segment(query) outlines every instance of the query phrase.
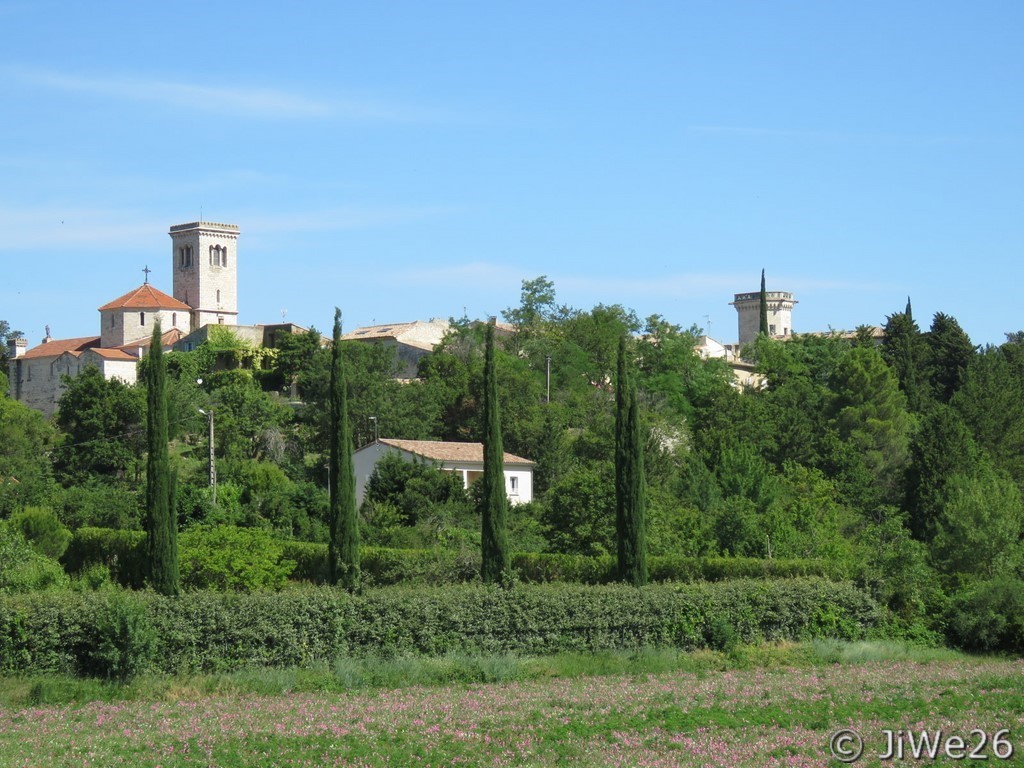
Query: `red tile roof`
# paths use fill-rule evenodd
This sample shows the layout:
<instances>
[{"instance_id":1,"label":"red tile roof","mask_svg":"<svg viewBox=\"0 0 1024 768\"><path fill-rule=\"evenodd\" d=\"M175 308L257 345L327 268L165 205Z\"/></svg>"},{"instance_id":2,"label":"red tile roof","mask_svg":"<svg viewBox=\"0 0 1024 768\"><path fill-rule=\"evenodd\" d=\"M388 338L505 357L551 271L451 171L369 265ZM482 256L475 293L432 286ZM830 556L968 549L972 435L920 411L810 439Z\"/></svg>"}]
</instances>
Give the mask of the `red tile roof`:
<instances>
[{"instance_id":1,"label":"red tile roof","mask_svg":"<svg viewBox=\"0 0 1024 768\"><path fill-rule=\"evenodd\" d=\"M186 335L180 329L174 328L162 334L161 339L161 343L162 347L170 347ZM134 353L140 348L148 348L151 343L151 335L128 343L115 348L120 350L124 350L130 353Z\"/></svg>"},{"instance_id":2,"label":"red tile roof","mask_svg":"<svg viewBox=\"0 0 1024 768\"><path fill-rule=\"evenodd\" d=\"M105 359L114 360L130 361L135 362L138 358L120 348L93 348L87 351L89 351Z\"/></svg>"},{"instance_id":3,"label":"red tile roof","mask_svg":"<svg viewBox=\"0 0 1024 768\"><path fill-rule=\"evenodd\" d=\"M118 309L164 309L183 310L187 311L191 309L188 305L160 291L147 283L100 307L99 311Z\"/></svg>"},{"instance_id":4,"label":"red tile roof","mask_svg":"<svg viewBox=\"0 0 1024 768\"><path fill-rule=\"evenodd\" d=\"M422 457L436 461L463 462L483 463L483 444L478 442L474 443L393 439L379 439L380 443L406 451ZM533 465L534 463L527 459L505 452L503 458L505 464Z\"/></svg>"},{"instance_id":5,"label":"red tile roof","mask_svg":"<svg viewBox=\"0 0 1024 768\"><path fill-rule=\"evenodd\" d=\"M59 340L53 339L30 349L19 359L26 359L55 357L67 352L79 353L91 348L99 347L100 341L100 336L93 336Z\"/></svg>"}]
</instances>

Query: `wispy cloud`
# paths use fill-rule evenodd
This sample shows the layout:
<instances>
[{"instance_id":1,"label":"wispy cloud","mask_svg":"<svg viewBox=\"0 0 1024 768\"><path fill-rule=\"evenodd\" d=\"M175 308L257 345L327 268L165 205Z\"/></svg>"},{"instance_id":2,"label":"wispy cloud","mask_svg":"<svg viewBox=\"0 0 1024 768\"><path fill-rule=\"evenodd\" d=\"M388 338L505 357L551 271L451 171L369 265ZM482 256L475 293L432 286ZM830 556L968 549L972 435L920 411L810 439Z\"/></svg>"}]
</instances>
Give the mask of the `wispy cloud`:
<instances>
[{"instance_id":1,"label":"wispy cloud","mask_svg":"<svg viewBox=\"0 0 1024 768\"><path fill-rule=\"evenodd\" d=\"M32 250L71 246L79 249L99 247L130 248L137 247L137 243L165 232L171 224L198 218L198 210L192 218L183 214L169 217L149 211L145 212L57 205L26 208L7 204L0 198L0 229L7 234L0 241L0 252ZM402 223L449 215L459 209L443 206L350 206L307 212L268 212L263 208L212 215L215 220L227 219L240 225L247 236L253 238L283 234L381 228Z\"/></svg>"},{"instance_id":2,"label":"wispy cloud","mask_svg":"<svg viewBox=\"0 0 1024 768\"><path fill-rule=\"evenodd\" d=\"M372 100L317 98L289 90L226 85L212 86L150 78L111 76L81 76L52 71L8 68L0 71L10 80L36 87L107 98L200 110L213 113L270 119L307 119L330 118L355 121L403 122L430 118L427 113Z\"/></svg>"},{"instance_id":3,"label":"wispy cloud","mask_svg":"<svg viewBox=\"0 0 1024 768\"><path fill-rule=\"evenodd\" d=\"M18 251L70 246L81 248L108 246L112 243L137 243L140 238L150 237L168 226L168 222L158 220L150 214L138 215L101 209L87 209L70 206L56 206L48 208L19 209L0 204L0 229L7 234L0 241L0 251Z\"/></svg>"},{"instance_id":4,"label":"wispy cloud","mask_svg":"<svg viewBox=\"0 0 1024 768\"><path fill-rule=\"evenodd\" d=\"M309 232L373 228L448 215L457 212L458 208L447 206L344 206L316 211L292 213L267 213L263 211L252 211L240 214L238 218L247 222L246 229L255 235L300 232Z\"/></svg>"},{"instance_id":5,"label":"wispy cloud","mask_svg":"<svg viewBox=\"0 0 1024 768\"><path fill-rule=\"evenodd\" d=\"M752 138L771 138L836 141L879 142L901 142L908 141L937 143L955 141L957 137L946 135L902 133L834 131L724 125L689 125L685 129L691 133Z\"/></svg>"}]
</instances>

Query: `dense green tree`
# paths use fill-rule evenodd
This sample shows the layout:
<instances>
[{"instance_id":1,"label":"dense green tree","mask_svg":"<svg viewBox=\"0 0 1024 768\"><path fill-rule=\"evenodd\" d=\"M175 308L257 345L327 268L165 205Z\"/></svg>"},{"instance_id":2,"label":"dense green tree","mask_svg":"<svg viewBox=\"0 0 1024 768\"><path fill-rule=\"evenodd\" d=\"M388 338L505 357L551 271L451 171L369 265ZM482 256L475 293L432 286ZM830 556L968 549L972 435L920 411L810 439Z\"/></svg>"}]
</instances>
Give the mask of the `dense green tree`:
<instances>
[{"instance_id":1,"label":"dense green tree","mask_svg":"<svg viewBox=\"0 0 1024 768\"><path fill-rule=\"evenodd\" d=\"M1024 369L1019 364L1017 344L1006 344L999 348L989 347L975 357L969 366L963 383L950 403L962 417L978 445L986 451L996 467L1008 473L1024 489Z\"/></svg>"},{"instance_id":2,"label":"dense green tree","mask_svg":"<svg viewBox=\"0 0 1024 768\"><path fill-rule=\"evenodd\" d=\"M921 410L926 399L923 382L922 369L925 363L924 357L926 351L923 337L913 318L909 296L904 313L895 313L887 317L881 351L883 357L895 372L901 389L906 396L909 410L915 412Z\"/></svg>"},{"instance_id":3,"label":"dense green tree","mask_svg":"<svg viewBox=\"0 0 1024 768\"><path fill-rule=\"evenodd\" d=\"M56 436L51 424L39 413L16 401L0 396L0 517L7 517L15 510L27 505L47 504L54 492L49 451L55 442Z\"/></svg>"},{"instance_id":4,"label":"dense green tree","mask_svg":"<svg viewBox=\"0 0 1024 768\"><path fill-rule=\"evenodd\" d=\"M986 474L973 476L958 474L948 480L944 489L945 497L935 536L931 545L932 558L939 570L957 582L1016 574L1024 559L1021 537L1024 530L1024 506L1019 488L1011 480L991 472Z\"/></svg>"},{"instance_id":5,"label":"dense green tree","mask_svg":"<svg viewBox=\"0 0 1024 768\"><path fill-rule=\"evenodd\" d=\"M331 584L340 584L350 591L359 589L361 580L360 565L358 517L356 504L352 441L348 418L347 385L342 352L341 331L341 311L336 307L334 321L331 354L329 460L329 482L330 504L329 579Z\"/></svg>"},{"instance_id":6,"label":"dense green tree","mask_svg":"<svg viewBox=\"0 0 1024 768\"><path fill-rule=\"evenodd\" d=\"M906 398L900 390L894 373L885 363L877 350L869 348L852 348L838 363L832 375L831 386L834 396L831 411L831 424L848 449L844 456L861 464L872 480L871 497L859 501L866 507L898 497L902 475L908 456L908 446L911 421L906 411Z\"/></svg>"},{"instance_id":7,"label":"dense green tree","mask_svg":"<svg viewBox=\"0 0 1024 768\"><path fill-rule=\"evenodd\" d=\"M520 350L544 335L546 325L554 319L557 309L555 302L555 284L543 275L533 280L523 280L522 285L520 306L508 308L501 313L504 319L515 326L515 333L512 341L514 349Z\"/></svg>"},{"instance_id":8,"label":"dense green tree","mask_svg":"<svg viewBox=\"0 0 1024 768\"><path fill-rule=\"evenodd\" d=\"M924 417L910 445L910 461L906 470L904 508L908 511L910 531L918 541L929 542L934 537L946 494L945 487L950 478L959 473L974 476L982 469L985 459L959 414L948 406L936 404Z\"/></svg>"},{"instance_id":9,"label":"dense green tree","mask_svg":"<svg viewBox=\"0 0 1024 768\"><path fill-rule=\"evenodd\" d=\"M124 479L135 469L145 443L145 428L143 424L145 397L142 390L129 387L117 378L106 380L96 366L87 366L77 377L65 380L66 388L61 398L56 423L65 437L61 446L56 447L54 465L58 478L66 484L82 483L89 477L102 477L109 480Z\"/></svg>"},{"instance_id":10,"label":"dense green tree","mask_svg":"<svg viewBox=\"0 0 1024 768\"><path fill-rule=\"evenodd\" d=\"M932 394L938 402L949 403L955 393L962 386L968 368L976 353L976 349L955 318L940 312L935 314L929 333L925 336L926 356L926 373Z\"/></svg>"},{"instance_id":11,"label":"dense green tree","mask_svg":"<svg viewBox=\"0 0 1024 768\"><path fill-rule=\"evenodd\" d=\"M549 550L558 553L585 555L607 555L616 552L616 534L613 522L615 515L615 491L612 479L613 469L610 463L593 463L572 467L551 487L541 518Z\"/></svg>"},{"instance_id":12,"label":"dense green tree","mask_svg":"<svg viewBox=\"0 0 1024 768\"><path fill-rule=\"evenodd\" d=\"M483 404L483 443L484 463L480 511L482 523L482 578L485 583L499 583L510 570L510 553L507 538L507 500L503 463L504 452L499 408L494 346L494 321L486 329Z\"/></svg>"},{"instance_id":13,"label":"dense green tree","mask_svg":"<svg viewBox=\"0 0 1024 768\"><path fill-rule=\"evenodd\" d=\"M150 344L147 383L147 417L146 440L147 447L146 500L148 543L148 581L156 591L166 595L177 595L180 590L176 506L174 502L174 484L169 466L168 449L168 425L166 387L166 370L163 359L160 323L157 319Z\"/></svg>"},{"instance_id":14,"label":"dense green tree","mask_svg":"<svg viewBox=\"0 0 1024 768\"><path fill-rule=\"evenodd\" d=\"M389 453L378 461L366 485L364 504L372 506L388 505L396 511L402 525L414 525L423 517L430 515L434 508L440 505L460 504L468 506L469 502L460 477L454 473L423 462L405 460L396 453Z\"/></svg>"}]
</instances>

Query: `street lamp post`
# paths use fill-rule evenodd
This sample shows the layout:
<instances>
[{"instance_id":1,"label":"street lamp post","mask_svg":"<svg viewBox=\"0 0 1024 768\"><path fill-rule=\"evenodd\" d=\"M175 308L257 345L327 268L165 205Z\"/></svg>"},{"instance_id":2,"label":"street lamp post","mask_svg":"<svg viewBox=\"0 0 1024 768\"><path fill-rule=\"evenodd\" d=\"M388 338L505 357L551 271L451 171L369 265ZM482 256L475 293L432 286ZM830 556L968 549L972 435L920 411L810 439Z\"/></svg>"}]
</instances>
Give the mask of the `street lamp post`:
<instances>
[{"instance_id":1,"label":"street lamp post","mask_svg":"<svg viewBox=\"0 0 1024 768\"><path fill-rule=\"evenodd\" d=\"M216 507L217 486L217 482L215 462L214 418L213 409L207 411L200 408L197 410L208 418L208 431L209 453L208 460L209 482L211 490L211 504Z\"/></svg>"}]
</instances>

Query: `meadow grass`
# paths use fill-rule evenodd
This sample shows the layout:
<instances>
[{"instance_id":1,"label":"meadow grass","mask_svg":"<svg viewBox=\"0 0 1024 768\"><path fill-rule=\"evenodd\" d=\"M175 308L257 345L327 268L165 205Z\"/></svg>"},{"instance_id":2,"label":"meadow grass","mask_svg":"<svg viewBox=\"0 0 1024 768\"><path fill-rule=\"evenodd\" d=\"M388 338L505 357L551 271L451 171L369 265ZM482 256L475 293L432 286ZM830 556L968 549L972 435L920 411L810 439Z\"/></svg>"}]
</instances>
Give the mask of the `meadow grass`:
<instances>
[{"instance_id":1,"label":"meadow grass","mask_svg":"<svg viewBox=\"0 0 1024 768\"><path fill-rule=\"evenodd\" d=\"M883 728L940 728L967 736L972 729L1010 728L1024 756L1024 661L981 657L886 642L861 644L816 642L737 647L730 652L684 653L667 649L533 658L452 654L438 658L345 659L319 669L261 670L177 678L145 677L125 686L64 678L6 678L0 691L0 766L314 766L443 765L520 766L838 766L828 755L828 735L837 728L852 727L863 733L869 750L860 765L880 765Z\"/></svg>"}]
</instances>

